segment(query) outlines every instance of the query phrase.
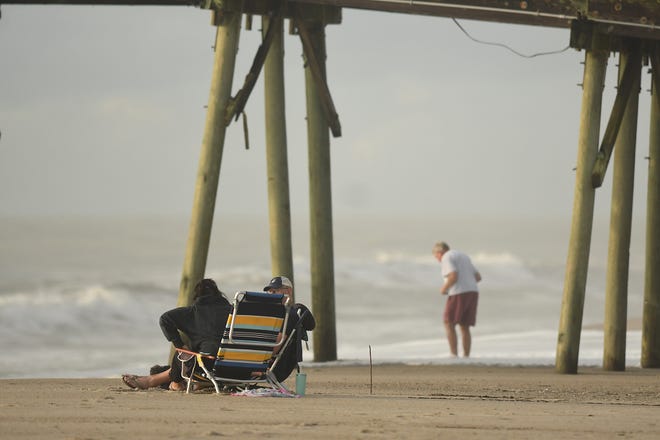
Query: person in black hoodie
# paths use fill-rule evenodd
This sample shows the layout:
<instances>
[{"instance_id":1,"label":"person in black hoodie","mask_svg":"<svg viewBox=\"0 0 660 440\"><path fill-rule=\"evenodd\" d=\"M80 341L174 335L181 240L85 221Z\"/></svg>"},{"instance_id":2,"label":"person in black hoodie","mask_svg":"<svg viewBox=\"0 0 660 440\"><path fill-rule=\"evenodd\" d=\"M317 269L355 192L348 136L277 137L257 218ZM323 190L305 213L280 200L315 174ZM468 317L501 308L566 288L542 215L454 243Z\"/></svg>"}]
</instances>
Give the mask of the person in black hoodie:
<instances>
[{"instance_id":1,"label":"person in black hoodie","mask_svg":"<svg viewBox=\"0 0 660 440\"><path fill-rule=\"evenodd\" d=\"M295 330L293 338L288 345L276 348L275 352L282 351L277 362L272 369L277 380L281 382L287 379L295 369L299 371L299 364L302 360L302 341L308 341L307 331L313 330L316 324L315 319L309 309L304 304L296 303L291 308L285 332L287 337ZM278 276L271 279L270 283L264 287L264 291L274 293L278 293L290 297L293 292L293 284L286 276Z\"/></svg>"},{"instance_id":2,"label":"person in black hoodie","mask_svg":"<svg viewBox=\"0 0 660 440\"><path fill-rule=\"evenodd\" d=\"M212 279L203 279L195 286L192 306L174 308L164 313L160 318L160 326L166 338L177 348L187 349L196 352L214 355L217 353L228 316L231 311L231 305ZM132 389L144 389L162 386L169 383L169 390L184 390L183 379L181 375L181 362L177 360L177 354L175 354L170 367L163 371L147 376L139 376L126 374L122 375L122 381ZM185 345L180 332L186 335L189 340L189 345Z\"/></svg>"}]
</instances>

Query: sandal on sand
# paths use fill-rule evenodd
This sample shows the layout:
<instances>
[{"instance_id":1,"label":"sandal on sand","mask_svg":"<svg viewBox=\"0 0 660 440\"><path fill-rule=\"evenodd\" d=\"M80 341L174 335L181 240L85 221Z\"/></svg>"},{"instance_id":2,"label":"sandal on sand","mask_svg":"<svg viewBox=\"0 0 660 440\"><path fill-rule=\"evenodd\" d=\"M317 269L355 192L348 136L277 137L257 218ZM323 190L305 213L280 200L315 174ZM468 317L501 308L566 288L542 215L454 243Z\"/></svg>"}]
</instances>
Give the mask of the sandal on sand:
<instances>
[{"instance_id":1,"label":"sandal on sand","mask_svg":"<svg viewBox=\"0 0 660 440\"><path fill-rule=\"evenodd\" d=\"M145 387L140 384L138 380L138 376L134 375L131 375L126 374L122 375L122 380L125 385L132 389L145 389Z\"/></svg>"}]
</instances>

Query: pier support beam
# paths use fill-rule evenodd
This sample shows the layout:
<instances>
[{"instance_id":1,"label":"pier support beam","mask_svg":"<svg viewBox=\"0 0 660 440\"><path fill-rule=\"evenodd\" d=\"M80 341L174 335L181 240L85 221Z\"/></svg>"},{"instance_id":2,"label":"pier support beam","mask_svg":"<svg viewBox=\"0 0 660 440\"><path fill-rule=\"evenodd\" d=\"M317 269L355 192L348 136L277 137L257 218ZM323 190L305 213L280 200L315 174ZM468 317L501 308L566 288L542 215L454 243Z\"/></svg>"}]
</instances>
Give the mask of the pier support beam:
<instances>
[{"instance_id":1,"label":"pier support beam","mask_svg":"<svg viewBox=\"0 0 660 440\"><path fill-rule=\"evenodd\" d=\"M606 285L604 332L603 369L613 371L625 371L628 285L629 255L632 219L638 104L641 72L641 49L638 41L633 41L629 49L621 52L619 64L619 89L623 80L626 65L635 70L632 78L631 93L626 104L622 121L618 133L614 154L612 195Z\"/></svg>"},{"instance_id":2,"label":"pier support beam","mask_svg":"<svg viewBox=\"0 0 660 440\"><path fill-rule=\"evenodd\" d=\"M655 51L652 57L652 88L648 176L646 241L645 262L645 282L643 316L641 366L645 368L660 368L660 225L660 86L660 47L656 47Z\"/></svg>"},{"instance_id":3,"label":"pier support beam","mask_svg":"<svg viewBox=\"0 0 660 440\"><path fill-rule=\"evenodd\" d=\"M285 106L283 19L263 17L263 27L264 34L269 26L276 26L273 40L264 64L265 112L267 169L270 236L271 262L272 276L283 275L294 281L292 249L291 218L289 187Z\"/></svg>"},{"instance_id":4,"label":"pier support beam","mask_svg":"<svg viewBox=\"0 0 660 440\"><path fill-rule=\"evenodd\" d=\"M608 51L599 49L587 49L585 57L582 104L581 113L573 213L559 328L556 358L556 371L560 373L577 373L578 358L591 240L595 193L591 180L592 169L598 150L603 88L606 72Z\"/></svg>"},{"instance_id":5,"label":"pier support beam","mask_svg":"<svg viewBox=\"0 0 660 440\"><path fill-rule=\"evenodd\" d=\"M191 305L193 289L196 283L204 277L207 259L223 150L226 128L224 120L227 103L230 97L240 30L241 13L226 11L219 20L215 45L215 60L212 74L205 129L198 167L188 239L178 300L178 306Z\"/></svg>"},{"instance_id":6,"label":"pier support beam","mask_svg":"<svg viewBox=\"0 0 660 440\"><path fill-rule=\"evenodd\" d=\"M322 101L308 60L305 62L305 73L308 140L308 154L310 205L310 239L312 306L317 323L313 334L314 346L314 361L330 361L337 360L334 286L334 270L331 177L330 145L328 124ZM325 62L326 58L324 24L320 21L306 22L313 52L322 70L323 77L326 77Z\"/></svg>"}]
</instances>

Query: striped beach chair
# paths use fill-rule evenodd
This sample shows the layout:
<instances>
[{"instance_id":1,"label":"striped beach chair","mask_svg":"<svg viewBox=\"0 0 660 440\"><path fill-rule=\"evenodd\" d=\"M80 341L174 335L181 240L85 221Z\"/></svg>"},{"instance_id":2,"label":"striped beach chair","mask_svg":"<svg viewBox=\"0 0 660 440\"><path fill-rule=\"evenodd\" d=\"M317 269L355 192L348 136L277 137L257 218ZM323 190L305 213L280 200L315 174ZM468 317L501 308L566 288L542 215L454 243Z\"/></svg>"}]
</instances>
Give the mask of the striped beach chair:
<instances>
[{"instance_id":1,"label":"striped beach chair","mask_svg":"<svg viewBox=\"0 0 660 440\"><path fill-rule=\"evenodd\" d=\"M217 356L212 356L180 350L179 358L184 364L190 361L185 358L193 356L195 360L191 373L184 377L187 381L187 393L191 390L193 383L197 381L212 383L218 394L221 386L244 387L252 385L263 385L279 391L289 391L275 377L271 370L277 365L279 349L287 344L284 331L287 324L289 312L288 298L281 294L262 292L241 291L236 293L233 303L233 310L228 318ZM209 368L211 358L213 362L213 369Z\"/></svg>"}]
</instances>

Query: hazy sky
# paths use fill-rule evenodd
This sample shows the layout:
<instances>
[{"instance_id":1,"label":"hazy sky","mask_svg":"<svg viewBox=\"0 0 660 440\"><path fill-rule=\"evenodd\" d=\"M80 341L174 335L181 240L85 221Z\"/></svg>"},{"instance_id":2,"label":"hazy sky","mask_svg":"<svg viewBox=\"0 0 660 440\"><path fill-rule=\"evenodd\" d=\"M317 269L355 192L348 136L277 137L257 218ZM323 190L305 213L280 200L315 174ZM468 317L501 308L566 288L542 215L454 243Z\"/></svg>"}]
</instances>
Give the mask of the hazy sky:
<instances>
[{"instance_id":1,"label":"hazy sky","mask_svg":"<svg viewBox=\"0 0 660 440\"><path fill-rule=\"evenodd\" d=\"M343 10L343 24L327 26L328 81L342 125L343 137L331 140L334 215L409 213L413 215L467 215L568 216L572 208L579 120L584 53L570 49L562 54L525 59L498 47L482 45L469 40L450 19ZM209 12L189 7L2 6L0 36L0 215L125 214L189 215L207 104L215 29L209 24ZM263 84L260 78L247 105L251 148L245 151L241 123L233 123L228 129L222 166L217 210L235 213L265 212L266 208ZM287 116L292 209L295 214L306 214L308 201L307 156L302 48L297 36L285 35ZM475 38L507 44L527 54L564 49L568 44L570 31L465 21L460 22ZM645 212L651 75L644 69L640 102L634 216L641 218ZM242 30L233 93L238 90L258 48L260 21L256 19L253 31ZM609 58L601 137L612 107L618 56ZM611 167L605 184L597 194L597 214L608 217Z\"/></svg>"}]
</instances>

